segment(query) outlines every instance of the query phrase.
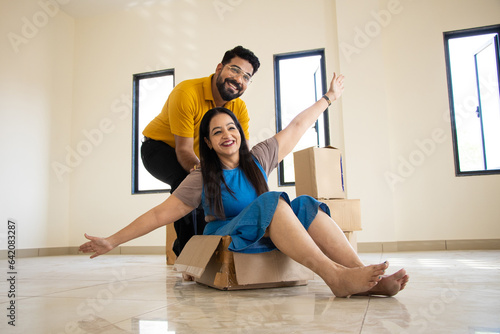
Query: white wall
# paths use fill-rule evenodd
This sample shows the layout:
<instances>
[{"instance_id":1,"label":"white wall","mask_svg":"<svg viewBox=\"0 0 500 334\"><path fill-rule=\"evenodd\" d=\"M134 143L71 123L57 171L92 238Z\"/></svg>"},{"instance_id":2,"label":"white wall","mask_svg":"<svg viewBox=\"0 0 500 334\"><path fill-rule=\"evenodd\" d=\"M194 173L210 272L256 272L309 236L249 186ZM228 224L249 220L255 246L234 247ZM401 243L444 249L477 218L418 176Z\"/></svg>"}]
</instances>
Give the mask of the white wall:
<instances>
[{"instance_id":1,"label":"white wall","mask_svg":"<svg viewBox=\"0 0 500 334\"><path fill-rule=\"evenodd\" d=\"M51 169L51 164L64 149L64 144L68 143L71 129L74 29L74 19L52 7L43 8L38 3L30 1L0 1L1 20L0 29L2 38L0 44L0 150L2 157L0 168L0 183L1 187L0 204L1 234L6 233L7 218L16 219L18 225L17 248L25 248L67 246L69 233L69 184L57 180ZM2 237L1 248L6 248Z\"/></svg>"},{"instance_id":2,"label":"white wall","mask_svg":"<svg viewBox=\"0 0 500 334\"><path fill-rule=\"evenodd\" d=\"M359 234L359 241L388 241L478 239L498 238L500 234L500 208L497 204L500 197L500 175L463 177L455 177L444 53L443 32L489 25L499 23L500 1L417 1L402 0L398 1L337 1L341 69L346 74L348 87L343 99L347 181L350 198L361 198L364 231Z\"/></svg>"},{"instance_id":3,"label":"white wall","mask_svg":"<svg viewBox=\"0 0 500 334\"><path fill-rule=\"evenodd\" d=\"M43 8L36 1L0 1L0 33L2 37L0 41L0 150L1 154L0 173L0 236L0 247L6 250L5 236L8 217L16 219L18 225L17 248L29 248L67 246L69 235L69 182L59 182L52 170L51 164L63 153L64 145L69 143L71 128L74 29L74 19L52 7Z\"/></svg>"},{"instance_id":4,"label":"white wall","mask_svg":"<svg viewBox=\"0 0 500 334\"><path fill-rule=\"evenodd\" d=\"M348 56L343 47L354 43L356 32L375 20L370 12L388 8L388 1L277 0L225 1L225 12L214 8L215 1L188 1L154 1L117 11L75 19L61 12L48 17L47 23L16 53L6 37L0 43L0 151L3 158L0 167L1 196L0 219L16 218L21 226L18 248L75 246L83 242L83 232L105 236L117 230L165 198L165 194L131 195L131 108L132 74L166 68L175 68L177 83L188 78L206 76L213 72L224 51L240 44L253 50L260 58L262 66L244 97L251 115L250 131L253 143L274 134L273 54L326 48L328 74L338 69L347 76L345 96L330 110L332 143L345 150L348 197L361 199L364 231L359 234L359 241L376 241L499 238L499 176L456 178L454 174L450 127L442 117L448 112L448 104L442 32L497 23L499 1L399 1L400 10L358 53ZM420 166L392 188L385 178L387 172L397 173L400 157L407 159L418 148L416 141L429 139L435 129L442 130L442 140ZM23 16L31 20L42 10L38 2L1 0L1 36L11 32L21 34ZM128 245L165 245L165 230L161 229ZM55 161L68 169L56 172L52 165ZM275 172L271 179L272 188L277 189ZM292 197L295 190L286 188Z\"/></svg>"}]
</instances>

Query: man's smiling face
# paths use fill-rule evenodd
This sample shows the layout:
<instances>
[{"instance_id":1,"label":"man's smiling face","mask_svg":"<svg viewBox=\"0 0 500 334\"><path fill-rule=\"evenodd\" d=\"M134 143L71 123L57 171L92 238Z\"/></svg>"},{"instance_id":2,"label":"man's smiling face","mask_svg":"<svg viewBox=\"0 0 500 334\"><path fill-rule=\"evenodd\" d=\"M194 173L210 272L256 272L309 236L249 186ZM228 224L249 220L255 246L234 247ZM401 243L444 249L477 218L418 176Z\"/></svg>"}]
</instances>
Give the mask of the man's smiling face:
<instances>
[{"instance_id":1,"label":"man's smiling face","mask_svg":"<svg viewBox=\"0 0 500 334\"><path fill-rule=\"evenodd\" d=\"M243 94L247 87L249 82L245 80L244 76L251 77L253 70L252 65L247 61L238 57L234 57L227 65L222 65L221 63L216 74L216 86L221 96L224 101L230 101L239 97ZM241 74L235 74L238 70Z\"/></svg>"}]
</instances>

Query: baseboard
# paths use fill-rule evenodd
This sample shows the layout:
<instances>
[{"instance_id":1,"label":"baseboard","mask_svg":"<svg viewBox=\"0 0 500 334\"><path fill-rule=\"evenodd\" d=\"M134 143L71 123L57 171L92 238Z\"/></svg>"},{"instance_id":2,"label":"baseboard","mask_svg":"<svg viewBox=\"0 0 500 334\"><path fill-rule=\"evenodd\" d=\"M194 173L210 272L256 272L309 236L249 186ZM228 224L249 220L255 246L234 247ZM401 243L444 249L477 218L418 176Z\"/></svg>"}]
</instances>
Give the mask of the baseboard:
<instances>
[{"instance_id":1,"label":"baseboard","mask_svg":"<svg viewBox=\"0 0 500 334\"><path fill-rule=\"evenodd\" d=\"M38 257L47 256L79 255L83 254L78 251L78 247L52 247L48 248L20 249L16 249L16 258ZM118 247L106 254L110 255L165 255L165 246L121 246L123 247ZM7 259L8 254L8 250L0 250L0 259Z\"/></svg>"},{"instance_id":2,"label":"baseboard","mask_svg":"<svg viewBox=\"0 0 500 334\"><path fill-rule=\"evenodd\" d=\"M357 247L358 253L387 252L432 251L461 250L500 250L500 239L483 239L479 240L445 240L423 241L374 242L358 242ZM51 248L16 249L16 258L20 258L50 256L77 255L82 253L78 253L78 247L49 247ZM124 246L116 248L107 254L112 255L166 255L166 250L165 246ZM0 250L0 259L7 259L8 250Z\"/></svg>"},{"instance_id":3,"label":"baseboard","mask_svg":"<svg viewBox=\"0 0 500 334\"><path fill-rule=\"evenodd\" d=\"M422 241L409 241L387 242L370 242L368 243L358 242L358 252L360 253L381 252L399 252L422 251L435 251L458 250L500 250L500 239L481 239L479 240L444 240Z\"/></svg>"}]
</instances>

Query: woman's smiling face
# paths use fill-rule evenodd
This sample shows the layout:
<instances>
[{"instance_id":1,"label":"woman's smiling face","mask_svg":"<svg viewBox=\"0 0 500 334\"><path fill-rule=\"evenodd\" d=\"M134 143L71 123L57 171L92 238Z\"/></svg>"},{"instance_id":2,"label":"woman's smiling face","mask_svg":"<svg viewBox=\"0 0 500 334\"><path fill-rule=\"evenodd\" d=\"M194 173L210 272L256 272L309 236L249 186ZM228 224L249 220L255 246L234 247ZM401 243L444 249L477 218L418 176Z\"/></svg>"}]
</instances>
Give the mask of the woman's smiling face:
<instances>
[{"instance_id":1,"label":"woman's smiling face","mask_svg":"<svg viewBox=\"0 0 500 334\"><path fill-rule=\"evenodd\" d=\"M217 154L221 157L228 157L239 153L239 149L241 144L241 135L236 125L231 117L223 112L214 116L210 121L209 130L210 128L209 139L205 138L205 140L210 149L214 149ZM239 155L237 155L238 159Z\"/></svg>"}]
</instances>

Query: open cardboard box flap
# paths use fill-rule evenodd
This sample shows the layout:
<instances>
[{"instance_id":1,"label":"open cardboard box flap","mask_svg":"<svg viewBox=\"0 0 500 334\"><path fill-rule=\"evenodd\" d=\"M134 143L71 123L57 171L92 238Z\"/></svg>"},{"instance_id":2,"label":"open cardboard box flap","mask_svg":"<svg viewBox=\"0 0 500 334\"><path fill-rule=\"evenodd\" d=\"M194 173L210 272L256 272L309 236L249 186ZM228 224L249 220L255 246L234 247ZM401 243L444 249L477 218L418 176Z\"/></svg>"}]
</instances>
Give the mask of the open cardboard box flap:
<instances>
[{"instance_id":1,"label":"open cardboard box flap","mask_svg":"<svg viewBox=\"0 0 500 334\"><path fill-rule=\"evenodd\" d=\"M177 271L186 273L195 277L195 281L218 289L227 290L303 285L307 284L307 280L314 279L314 274L308 269L294 261L278 250L256 254L249 254L232 252L227 249L232 239L228 236L198 235L191 238L176 261L174 267Z\"/></svg>"},{"instance_id":2,"label":"open cardboard box flap","mask_svg":"<svg viewBox=\"0 0 500 334\"><path fill-rule=\"evenodd\" d=\"M213 254L219 245L222 236L210 235L203 236L199 235L195 235L190 239L177 259L174 266L174 270L188 274L196 278L200 278L205 270Z\"/></svg>"}]
</instances>

